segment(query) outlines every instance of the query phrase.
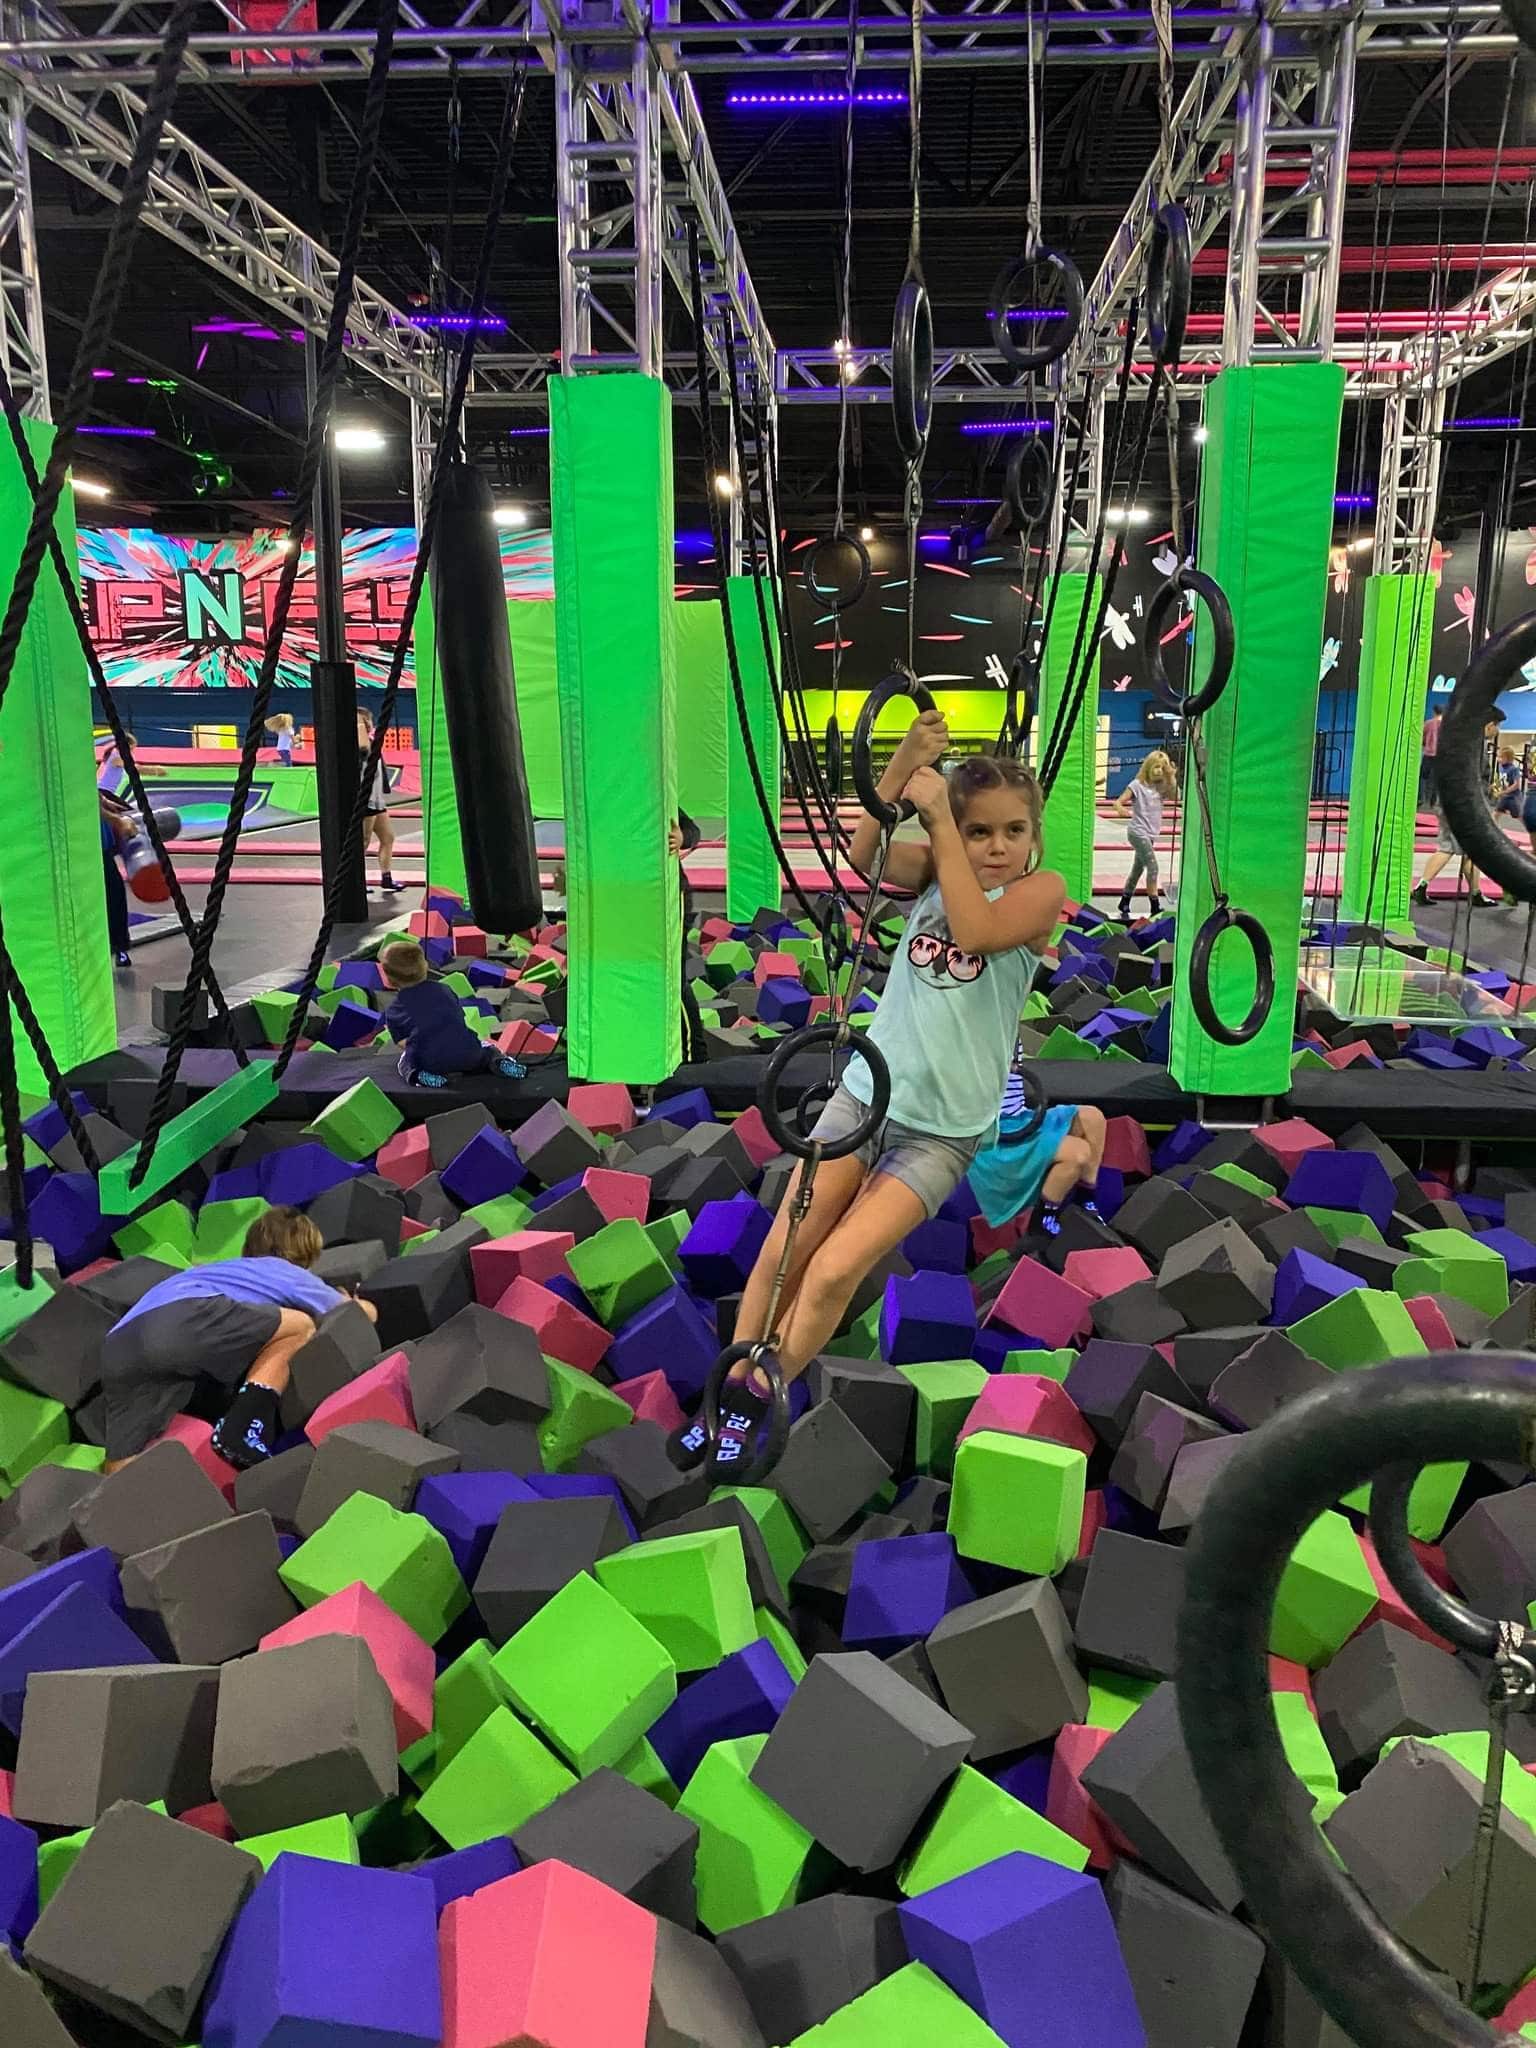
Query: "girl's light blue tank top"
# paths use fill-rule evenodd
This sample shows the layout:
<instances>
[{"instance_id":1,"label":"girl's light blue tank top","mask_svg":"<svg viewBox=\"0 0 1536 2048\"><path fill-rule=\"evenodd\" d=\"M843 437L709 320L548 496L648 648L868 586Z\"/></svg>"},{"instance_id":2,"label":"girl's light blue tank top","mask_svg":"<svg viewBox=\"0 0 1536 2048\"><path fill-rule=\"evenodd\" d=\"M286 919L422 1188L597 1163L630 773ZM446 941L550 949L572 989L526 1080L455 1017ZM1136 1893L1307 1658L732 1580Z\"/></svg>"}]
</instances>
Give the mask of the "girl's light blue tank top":
<instances>
[{"instance_id":1,"label":"girl's light blue tank top","mask_svg":"<svg viewBox=\"0 0 1536 2048\"><path fill-rule=\"evenodd\" d=\"M867 1035L885 1057L891 1071L890 1119L915 1130L944 1137L967 1138L987 1134L996 1122L1023 1007L1038 960L1025 946L990 955L966 954L952 941L939 887L935 882L916 900L900 939L887 983ZM855 1053L842 1079L852 1095L867 1104L873 1097L869 1066ZM1004 892L993 890L987 900L995 900Z\"/></svg>"}]
</instances>

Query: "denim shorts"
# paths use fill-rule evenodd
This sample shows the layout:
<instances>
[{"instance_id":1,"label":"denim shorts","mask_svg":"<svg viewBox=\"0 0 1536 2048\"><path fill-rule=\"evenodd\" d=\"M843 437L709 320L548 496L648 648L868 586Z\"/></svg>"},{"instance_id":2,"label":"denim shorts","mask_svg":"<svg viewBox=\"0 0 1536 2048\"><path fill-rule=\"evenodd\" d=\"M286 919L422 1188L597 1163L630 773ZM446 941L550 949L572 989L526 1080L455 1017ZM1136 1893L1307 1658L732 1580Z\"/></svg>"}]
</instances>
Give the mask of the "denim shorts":
<instances>
[{"instance_id":1,"label":"denim shorts","mask_svg":"<svg viewBox=\"0 0 1536 2048\"><path fill-rule=\"evenodd\" d=\"M897 1179L917 1196L931 1219L964 1176L987 1134L966 1138L951 1138L918 1131L886 1118L855 1155L867 1169ZM842 1084L820 1114L811 1136L829 1141L849 1136L868 1115L868 1108Z\"/></svg>"}]
</instances>

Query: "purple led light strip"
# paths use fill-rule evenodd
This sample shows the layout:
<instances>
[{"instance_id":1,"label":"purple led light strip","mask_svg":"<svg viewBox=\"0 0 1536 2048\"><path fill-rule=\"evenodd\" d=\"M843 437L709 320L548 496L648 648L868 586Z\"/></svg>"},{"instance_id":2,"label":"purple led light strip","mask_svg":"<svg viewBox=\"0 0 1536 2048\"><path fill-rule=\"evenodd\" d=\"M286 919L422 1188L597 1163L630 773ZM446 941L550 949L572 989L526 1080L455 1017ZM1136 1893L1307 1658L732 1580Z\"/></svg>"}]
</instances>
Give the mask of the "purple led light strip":
<instances>
[{"instance_id":1,"label":"purple led light strip","mask_svg":"<svg viewBox=\"0 0 1536 2048\"><path fill-rule=\"evenodd\" d=\"M845 108L849 102L845 89L824 90L786 89L771 90L733 89L726 95L726 106L733 108ZM891 88L859 89L854 96L855 108L906 106L908 97L905 90Z\"/></svg>"}]
</instances>

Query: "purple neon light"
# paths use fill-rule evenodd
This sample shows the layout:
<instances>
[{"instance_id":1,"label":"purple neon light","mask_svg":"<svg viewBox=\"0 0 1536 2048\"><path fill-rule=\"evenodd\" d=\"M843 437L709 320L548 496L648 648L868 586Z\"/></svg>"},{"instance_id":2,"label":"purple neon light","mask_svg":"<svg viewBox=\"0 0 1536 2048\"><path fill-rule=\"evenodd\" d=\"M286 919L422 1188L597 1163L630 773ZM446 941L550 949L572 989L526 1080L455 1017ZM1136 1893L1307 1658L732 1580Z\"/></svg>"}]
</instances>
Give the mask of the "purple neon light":
<instances>
[{"instance_id":1,"label":"purple neon light","mask_svg":"<svg viewBox=\"0 0 1536 2048\"><path fill-rule=\"evenodd\" d=\"M996 420L964 422L960 430L962 434L969 435L1050 432L1053 428L1053 422L1047 418L1027 418L1018 420Z\"/></svg>"},{"instance_id":2,"label":"purple neon light","mask_svg":"<svg viewBox=\"0 0 1536 2048\"><path fill-rule=\"evenodd\" d=\"M931 547L945 547L949 545L950 537L947 533L923 533L918 535L918 542L920 546Z\"/></svg>"},{"instance_id":3,"label":"purple neon light","mask_svg":"<svg viewBox=\"0 0 1536 2048\"><path fill-rule=\"evenodd\" d=\"M92 371L92 378L99 381L107 381L115 378L116 372L109 368L97 368Z\"/></svg>"},{"instance_id":4,"label":"purple neon light","mask_svg":"<svg viewBox=\"0 0 1536 2048\"><path fill-rule=\"evenodd\" d=\"M726 107L743 109L776 108L845 108L849 102L846 89L820 90L794 89L732 89L726 96ZM891 88L858 89L854 95L855 108L905 107L908 97L906 90Z\"/></svg>"},{"instance_id":5,"label":"purple neon light","mask_svg":"<svg viewBox=\"0 0 1536 2048\"><path fill-rule=\"evenodd\" d=\"M155 428L120 425L83 425L76 430L80 435L111 438L129 438L144 439L157 437Z\"/></svg>"},{"instance_id":6,"label":"purple neon light","mask_svg":"<svg viewBox=\"0 0 1536 2048\"><path fill-rule=\"evenodd\" d=\"M420 313L404 319L393 315L395 325L405 325L428 330L466 331L470 329L505 332L507 321L499 316L472 317L466 314L440 314Z\"/></svg>"},{"instance_id":7,"label":"purple neon light","mask_svg":"<svg viewBox=\"0 0 1536 2048\"><path fill-rule=\"evenodd\" d=\"M937 497L927 502L939 507L967 507L994 506L999 502L997 496L988 497L978 496L955 496L951 497Z\"/></svg>"},{"instance_id":8,"label":"purple neon light","mask_svg":"<svg viewBox=\"0 0 1536 2048\"><path fill-rule=\"evenodd\" d=\"M548 438L551 429L547 426L526 426L505 429L506 438Z\"/></svg>"},{"instance_id":9,"label":"purple neon light","mask_svg":"<svg viewBox=\"0 0 1536 2048\"><path fill-rule=\"evenodd\" d=\"M1364 492L1335 494L1334 501L1335 508L1340 510L1357 509L1374 509L1376 501L1373 494Z\"/></svg>"},{"instance_id":10,"label":"purple neon light","mask_svg":"<svg viewBox=\"0 0 1536 2048\"><path fill-rule=\"evenodd\" d=\"M1489 429L1506 429L1517 428L1523 425L1523 421L1517 416L1470 416L1450 420L1447 425L1454 428Z\"/></svg>"}]
</instances>

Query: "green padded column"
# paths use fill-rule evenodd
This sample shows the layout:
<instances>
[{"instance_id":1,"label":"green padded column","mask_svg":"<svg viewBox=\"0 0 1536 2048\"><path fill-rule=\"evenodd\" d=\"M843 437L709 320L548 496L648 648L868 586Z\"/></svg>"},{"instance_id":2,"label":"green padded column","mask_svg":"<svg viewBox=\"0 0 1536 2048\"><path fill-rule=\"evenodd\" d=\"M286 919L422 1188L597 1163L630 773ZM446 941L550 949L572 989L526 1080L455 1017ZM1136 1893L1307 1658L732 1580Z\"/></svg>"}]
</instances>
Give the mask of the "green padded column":
<instances>
[{"instance_id":1,"label":"green padded column","mask_svg":"<svg viewBox=\"0 0 1536 2048\"><path fill-rule=\"evenodd\" d=\"M586 1079L648 1083L669 1077L681 1060L681 896L666 837L676 809L674 553L670 395L659 381L629 372L550 379L551 469L557 620L557 665L564 787L570 978L568 1037L570 1072Z\"/></svg>"},{"instance_id":2,"label":"green padded column","mask_svg":"<svg viewBox=\"0 0 1536 2048\"><path fill-rule=\"evenodd\" d=\"M64 1070L115 1048L117 1036L93 750L90 689L86 666L67 605L50 566L45 562L0 718L0 894L7 943L53 1053ZM8 440L0 457L0 589L9 590L31 513L32 498ZM67 560L78 575L73 495L65 491L54 521ZM21 1087L39 1092L43 1077L18 1022L14 1025ZM25 427L39 472L46 464L53 433L45 424L28 421Z\"/></svg>"},{"instance_id":3,"label":"green padded column","mask_svg":"<svg viewBox=\"0 0 1536 2048\"><path fill-rule=\"evenodd\" d=\"M727 712L731 730L736 726L725 653L720 606L705 599L676 603L677 688L675 734L679 804L697 820L720 820L727 816Z\"/></svg>"},{"instance_id":4,"label":"green padded column","mask_svg":"<svg viewBox=\"0 0 1536 2048\"><path fill-rule=\"evenodd\" d=\"M425 578L422 585L413 631L415 667L418 745L422 786L423 836L430 884L467 898L467 880L438 660L431 578Z\"/></svg>"},{"instance_id":5,"label":"green padded column","mask_svg":"<svg viewBox=\"0 0 1536 2048\"><path fill-rule=\"evenodd\" d=\"M1420 764L1420 735L1431 654L1434 590L1429 576L1372 575L1366 582L1341 908L1344 921L1408 922Z\"/></svg>"},{"instance_id":6,"label":"green padded column","mask_svg":"<svg viewBox=\"0 0 1536 2048\"><path fill-rule=\"evenodd\" d=\"M556 653L556 603L551 599L509 600L508 613L517 685L518 706L531 804L536 819L563 819L564 809Z\"/></svg>"},{"instance_id":7,"label":"green padded column","mask_svg":"<svg viewBox=\"0 0 1536 2048\"><path fill-rule=\"evenodd\" d=\"M760 908L780 905L782 879L752 781L728 672L723 679L726 696L726 790L727 914L735 920L749 921ZM778 823L782 774L781 741L773 697L777 680L766 656L752 577L728 577L725 599L731 608L749 727L766 794Z\"/></svg>"},{"instance_id":8,"label":"green padded column","mask_svg":"<svg viewBox=\"0 0 1536 2048\"><path fill-rule=\"evenodd\" d=\"M1189 998L1189 960L1198 929L1214 905L1186 775L1170 1070L1185 1089L1216 1094L1281 1093L1289 1086L1328 553L1331 535L1344 371L1331 363L1228 368L1213 381L1208 401L1198 533L1198 566L1215 577L1231 604L1236 626L1236 661L1231 681L1204 721L1215 850L1223 884L1233 905L1260 919L1274 947L1277 994L1268 1021L1253 1041L1242 1047L1220 1047L1201 1030ZM1251 1006L1254 984L1249 950L1231 934L1218 945L1211 987L1220 1016L1239 1022ZM1209 625L1201 606L1194 674L1205 675Z\"/></svg>"},{"instance_id":9,"label":"green padded column","mask_svg":"<svg viewBox=\"0 0 1536 2048\"><path fill-rule=\"evenodd\" d=\"M1086 654L1093 676L1044 812L1044 865L1063 874L1068 899L1085 904L1092 897L1096 786L1099 653L1095 642ZM1100 592L1098 579L1089 593L1087 575L1075 571L1062 576L1043 656L1039 706L1032 733L1031 758L1039 764L1060 702L1068 686L1071 655L1084 605L1089 606L1089 621L1083 637L1086 645L1096 618Z\"/></svg>"}]
</instances>

